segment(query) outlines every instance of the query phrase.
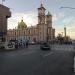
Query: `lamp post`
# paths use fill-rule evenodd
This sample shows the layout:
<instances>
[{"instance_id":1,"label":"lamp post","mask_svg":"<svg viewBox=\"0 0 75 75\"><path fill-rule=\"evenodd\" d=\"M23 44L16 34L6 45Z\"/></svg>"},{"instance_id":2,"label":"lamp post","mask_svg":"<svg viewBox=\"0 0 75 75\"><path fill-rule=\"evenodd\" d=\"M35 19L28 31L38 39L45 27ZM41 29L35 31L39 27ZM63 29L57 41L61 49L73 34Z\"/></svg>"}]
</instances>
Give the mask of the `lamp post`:
<instances>
[{"instance_id":1,"label":"lamp post","mask_svg":"<svg viewBox=\"0 0 75 75\"><path fill-rule=\"evenodd\" d=\"M14 39L14 29L12 29L13 36L12 34L13 37L13 41Z\"/></svg>"},{"instance_id":2,"label":"lamp post","mask_svg":"<svg viewBox=\"0 0 75 75\"><path fill-rule=\"evenodd\" d=\"M47 26L47 38L46 39L48 43L48 24Z\"/></svg>"},{"instance_id":3,"label":"lamp post","mask_svg":"<svg viewBox=\"0 0 75 75\"><path fill-rule=\"evenodd\" d=\"M61 32L62 36L63 38L63 32Z\"/></svg>"},{"instance_id":4,"label":"lamp post","mask_svg":"<svg viewBox=\"0 0 75 75\"><path fill-rule=\"evenodd\" d=\"M15 31L15 41L16 39L16 26L15 29L14 33Z\"/></svg>"},{"instance_id":5,"label":"lamp post","mask_svg":"<svg viewBox=\"0 0 75 75\"><path fill-rule=\"evenodd\" d=\"M24 30L24 42L25 40L25 28Z\"/></svg>"},{"instance_id":6,"label":"lamp post","mask_svg":"<svg viewBox=\"0 0 75 75\"><path fill-rule=\"evenodd\" d=\"M26 27L26 41L27 39L28 29Z\"/></svg>"}]
</instances>

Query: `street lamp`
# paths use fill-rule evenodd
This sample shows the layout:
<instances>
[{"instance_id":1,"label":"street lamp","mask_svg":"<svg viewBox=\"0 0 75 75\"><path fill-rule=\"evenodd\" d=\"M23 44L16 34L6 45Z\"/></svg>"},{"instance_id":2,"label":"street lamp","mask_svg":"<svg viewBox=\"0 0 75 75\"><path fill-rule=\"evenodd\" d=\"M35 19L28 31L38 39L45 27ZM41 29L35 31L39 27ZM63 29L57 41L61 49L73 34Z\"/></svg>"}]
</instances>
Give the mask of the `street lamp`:
<instances>
[{"instance_id":1,"label":"street lamp","mask_svg":"<svg viewBox=\"0 0 75 75\"><path fill-rule=\"evenodd\" d=\"M16 26L15 28L15 41L16 39Z\"/></svg>"},{"instance_id":2,"label":"street lamp","mask_svg":"<svg viewBox=\"0 0 75 75\"><path fill-rule=\"evenodd\" d=\"M62 36L63 38L63 32L61 32Z\"/></svg>"},{"instance_id":3,"label":"street lamp","mask_svg":"<svg viewBox=\"0 0 75 75\"><path fill-rule=\"evenodd\" d=\"M49 40L48 33L48 24L47 27L47 42L49 41L48 38Z\"/></svg>"},{"instance_id":4,"label":"street lamp","mask_svg":"<svg viewBox=\"0 0 75 75\"><path fill-rule=\"evenodd\" d=\"M13 36L12 34L13 37L13 41L14 39L14 27L12 30Z\"/></svg>"}]
</instances>

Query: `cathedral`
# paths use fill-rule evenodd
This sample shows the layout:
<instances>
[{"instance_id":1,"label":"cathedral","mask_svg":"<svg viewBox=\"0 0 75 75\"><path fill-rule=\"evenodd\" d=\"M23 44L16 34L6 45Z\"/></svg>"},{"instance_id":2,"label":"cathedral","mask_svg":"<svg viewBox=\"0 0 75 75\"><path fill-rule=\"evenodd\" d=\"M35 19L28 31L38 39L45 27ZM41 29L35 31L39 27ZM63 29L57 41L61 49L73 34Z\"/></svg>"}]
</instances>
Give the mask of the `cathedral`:
<instances>
[{"instance_id":1,"label":"cathedral","mask_svg":"<svg viewBox=\"0 0 75 75\"><path fill-rule=\"evenodd\" d=\"M55 30L52 26L52 16L50 12L49 11L47 15L45 14L45 10L46 10L42 3L41 3L40 7L38 9L38 24L35 26L33 26L27 27L26 23L25 23L22 18L21 22L19 22L17 28L15 29L9 29L7 32L7 38L6 36L7 41L12 40L16 40L21 41L19 40L23 41L27 40L37 42L46 41L50 41L55 39Z\"/></svg>"}]
</instances>

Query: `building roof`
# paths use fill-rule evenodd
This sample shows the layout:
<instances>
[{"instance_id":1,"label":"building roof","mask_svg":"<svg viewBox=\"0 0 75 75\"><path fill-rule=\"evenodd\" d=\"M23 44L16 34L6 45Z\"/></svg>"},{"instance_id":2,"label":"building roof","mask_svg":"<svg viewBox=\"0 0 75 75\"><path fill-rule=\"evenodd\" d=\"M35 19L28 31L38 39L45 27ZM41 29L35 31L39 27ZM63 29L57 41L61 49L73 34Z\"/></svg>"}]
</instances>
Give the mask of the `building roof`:
<instances>
[{"instance_id":1,"label":"building roof","mask_svg":"<svg viewBox=\"0 0 75 75\"><path fill-rule=\"evenodd\" d=\"M8 10L10 9L8 7L1 4L0 3L0 8L2 8Z\"/></svg>"},{"instance_id":2,"label":"building roof","mask_svg":"<svg viewBox=\"0 0 75 75\"><path fill-rule=\"evenodd\" d=\"M52 15L48 10L48 14L46 15L52 16Z\"/></svg>"},{"instance_id":3,"label":"building roof","mask_svg":"<svg viewBox=\"0 0 75 75\"><path fill-rule=\"evenodd\" d=\"M22 18L21 22L18 23L18 28L20 29L27 28L27 25L26 24L23 20Z\"/></svg>"},{"instance_id":4,"label":"building roof","mask_svg":"<svg viewBox=\"0 0 75 75\"><path fill-rule=\"evenodd\" d=\"M42 9L46 10L44 6L43 5L42 3L40 6L41 7L37 9Z\"/></svg>"}]
</instances>

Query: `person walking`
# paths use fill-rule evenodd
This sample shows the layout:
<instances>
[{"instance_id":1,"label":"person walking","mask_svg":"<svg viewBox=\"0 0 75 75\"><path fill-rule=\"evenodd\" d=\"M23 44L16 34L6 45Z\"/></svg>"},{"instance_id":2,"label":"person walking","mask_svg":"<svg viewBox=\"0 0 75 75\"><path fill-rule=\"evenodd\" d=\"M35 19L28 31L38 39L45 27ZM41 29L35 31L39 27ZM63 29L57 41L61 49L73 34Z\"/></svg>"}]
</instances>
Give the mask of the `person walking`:
<instances>
[{"instance_id":1,"label":"person walking","mask_svg":"<svg viewBox=\"0 0 75 75\"><path fill-rule=\"evenodd\" d=\"M28 45L29 41L27 39L26 44L26 48L28 48Z\"/></svg>"},{"instance_id":2,"label":"person walking","mask_svg":"<svg viewBox=\"0 0 75 75\"><path fill-rule=\"evenodd\" d=\"M28 41L26 41L26 48L28 48Z\"/></svg>"}]
</instances>

